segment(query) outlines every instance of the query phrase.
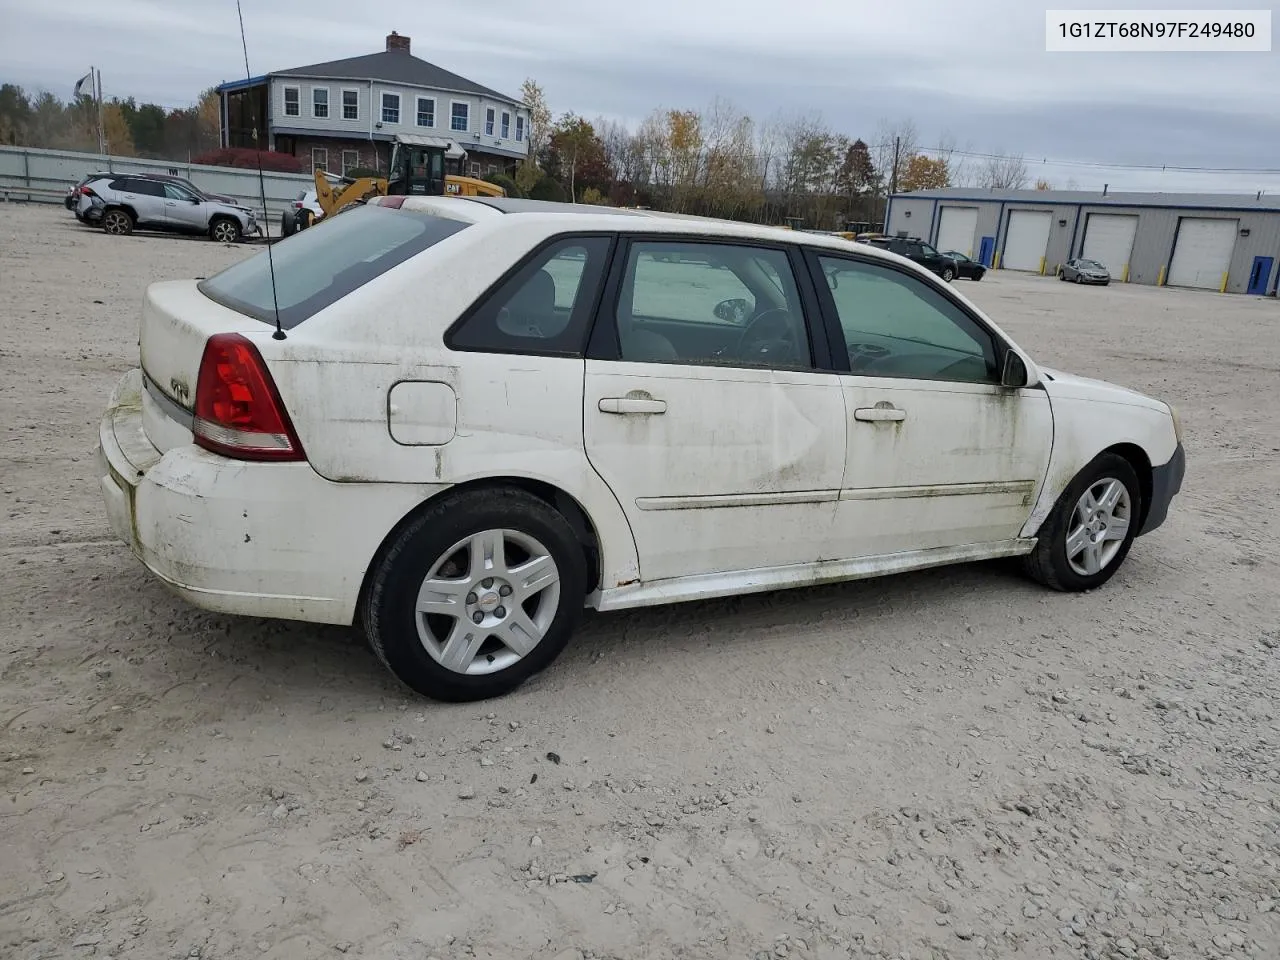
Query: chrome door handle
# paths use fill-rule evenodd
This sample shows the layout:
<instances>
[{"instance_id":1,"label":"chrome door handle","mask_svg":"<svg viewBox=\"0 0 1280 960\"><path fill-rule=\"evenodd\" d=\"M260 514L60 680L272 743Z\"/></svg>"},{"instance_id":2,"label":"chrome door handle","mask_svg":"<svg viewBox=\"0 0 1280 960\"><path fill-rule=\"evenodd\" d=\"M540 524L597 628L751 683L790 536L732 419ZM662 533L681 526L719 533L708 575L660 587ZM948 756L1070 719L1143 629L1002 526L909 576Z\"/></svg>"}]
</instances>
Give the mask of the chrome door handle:
<instances>
[{"instance_id":1,"label":"chrome door handle","mask_svg":"<svg viewBox=\"0 0 1280 960\"><path fill-rule=\"evenodd\" d=\"M887 404L883 406L878 405L874 407L855 409L854 416L856 420L866 422L904 421L906 417L906 412L891 405Z\"/></svg>"},{"instance_id":2,"label":"chrome door handle","mask_svg":"<svg viewBox=\"0 0 1280 960\"><path fill-rule=\"evenodd\" d=\"M653 399L645 399L630 397L620 398L601 398L598 403L598 408L601 412L618 415L659 415L666 413L667 405L665 401Z\"/></svg>"}]
</instances>

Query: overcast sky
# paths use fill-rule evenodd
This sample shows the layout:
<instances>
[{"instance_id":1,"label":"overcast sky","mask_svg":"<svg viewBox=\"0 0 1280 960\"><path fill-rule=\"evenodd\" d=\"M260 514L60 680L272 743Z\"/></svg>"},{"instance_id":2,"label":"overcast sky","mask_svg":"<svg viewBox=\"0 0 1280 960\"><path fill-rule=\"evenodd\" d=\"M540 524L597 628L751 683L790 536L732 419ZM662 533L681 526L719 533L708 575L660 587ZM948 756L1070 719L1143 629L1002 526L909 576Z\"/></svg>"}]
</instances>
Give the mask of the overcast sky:
<instances>
[{"instance_id":1,"label":"overcast sky","mask_svg":"<svg viewBox=\"0 0 1280 960\"><path fill-rule=\"evenodd\" d=\"M1108 3L1030 3L1025 0L802 0L645 0L639 4L590 0L429 0L421 3L361 4L346 0L242 0L250 64L253 74L381 50L391 29L412 37L413 54L514 96L526 75L542 83L553 111L607 116L634 123L656 107L701 107L720 95L761 120L781 111L819 113L833 129L871 141L882 119L914 121L926 146L949 134L962 149L1024 153L1033 176L1043 175L1062 188L1072 178L1081 189L1194 189L1280 192L1280 176L1153 173L1038 162L1043 158L1084 162L1280 169L1280 54L1072 54L1044 52L1044 7L1096 9ZM188 104L208 85L245 76L234 0L0 0L0 80L67 96L92 63L102 71L105 94L176 106ZM1123 8L1265 8L1272 4L1125 0Z\"/></svg>"}]
</instances>

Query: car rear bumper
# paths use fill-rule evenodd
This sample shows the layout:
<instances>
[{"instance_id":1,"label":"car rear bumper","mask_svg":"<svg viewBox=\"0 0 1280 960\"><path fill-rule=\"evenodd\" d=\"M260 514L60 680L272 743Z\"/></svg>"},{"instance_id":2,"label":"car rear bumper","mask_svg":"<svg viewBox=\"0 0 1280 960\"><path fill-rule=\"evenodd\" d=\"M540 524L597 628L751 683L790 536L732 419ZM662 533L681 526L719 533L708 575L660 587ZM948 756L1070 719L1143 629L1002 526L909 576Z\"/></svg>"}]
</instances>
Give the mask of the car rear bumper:
<instances>
[{"instance_id":1,"label":"car rear bumper","mask_svg":"<svg viewBox=\"0 0 1280 960\"><path fill-rule=\"evenodd\" d=\"M214 612L339 624L352 624L364 576L385 535L426 495L422 486L393 484L335 483L318 476L308 463L254 463L229 460L191 444L161 452L152 445L143 427L142 371L136 369L122 377L101 420L98 453L99 484L111 529L151 572L191 604Z\"/></svg>"},{"instance_id":2,"label":"car rear bumper","mask_svg":"<svg viewBox=\"0 0 1280 960\"><path fill-rule=\"evenodd\" d=\"M1149 533L1163 524L1167 516L1173 498L1180 490L1185 474L1185 450L1179 442L1174 454L1166 464L1153 468L1151 501L1142 527L1139 531L1139 536Z\"/></svg>"}]
</instances>

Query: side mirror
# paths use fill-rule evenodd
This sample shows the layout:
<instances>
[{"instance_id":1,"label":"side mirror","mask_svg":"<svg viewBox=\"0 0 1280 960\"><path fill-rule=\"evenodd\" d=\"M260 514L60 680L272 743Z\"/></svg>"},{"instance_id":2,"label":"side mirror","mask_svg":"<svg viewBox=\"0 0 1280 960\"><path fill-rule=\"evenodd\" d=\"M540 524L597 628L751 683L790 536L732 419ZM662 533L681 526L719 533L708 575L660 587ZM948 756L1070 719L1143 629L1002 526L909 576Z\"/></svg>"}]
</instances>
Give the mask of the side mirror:
<instances>
[{"instance_id":1,"label":"side mirror","mask_svg":"<svg viewBox=\"0 0 1280 960\"><path fill-rule=\"evenodd\" d=\"M189 202L193 205L198 205L202 202L200 198L192 197Z\"/></svg>"},{"instance_id":2,"label":"side mirror","mask_svg":"<svg viewBox=\"0 0 1280 960\"><path fill-rule=\"evenodd\" d=\"M1028 371L1025 363L1019 355L1013 350L1007 350L1005 356L1001 379L1001 386L1014 389L1026 387L1028 382Z\"/></svg>"},{"instance_id":3,"label":"side mirror","mask_svg":"<svg viewBox=\"0 0 1280 960\"><path fill-rule=\"evenodd\" d=\"M739 325L745 324L750 314L751 306L747 300L740 298L735 298L722 301L715 306L713 313L718 319Z\"/></svg>"}]
</instances>

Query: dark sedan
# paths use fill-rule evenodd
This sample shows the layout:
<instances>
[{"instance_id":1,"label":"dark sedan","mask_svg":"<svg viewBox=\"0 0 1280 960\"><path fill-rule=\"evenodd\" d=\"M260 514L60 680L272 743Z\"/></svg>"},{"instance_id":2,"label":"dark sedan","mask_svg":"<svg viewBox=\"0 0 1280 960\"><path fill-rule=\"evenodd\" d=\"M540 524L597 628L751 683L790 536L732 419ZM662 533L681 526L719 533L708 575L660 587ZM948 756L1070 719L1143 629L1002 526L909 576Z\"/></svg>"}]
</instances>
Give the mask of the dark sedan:
<instances>
[{"instance_id":1,"label":"dark sedan","mask_svg":"<svg viewBox=\"0 0 1280 960\"><path fill-rule=\"evenodd\" d=\"M1061 281L1102 285L1108 285L1111 279L1109 272L1104 265L1090 259L1076 258L1069 261L1063 265L1060 274Z\"/></svg>"},{"instance_id":2,"label":"dark sedan","mask_svg":"<svg viewBox=\"0 0 1280 960\"><path fill-rule=\"evenodd\" d=\"M955 260L957 267L957 276L962 279L966 279L974 281L980 281L984 275L987 268L982 263L956 251L947 251L942 255Z\"/></svg>"}]
</instances>

